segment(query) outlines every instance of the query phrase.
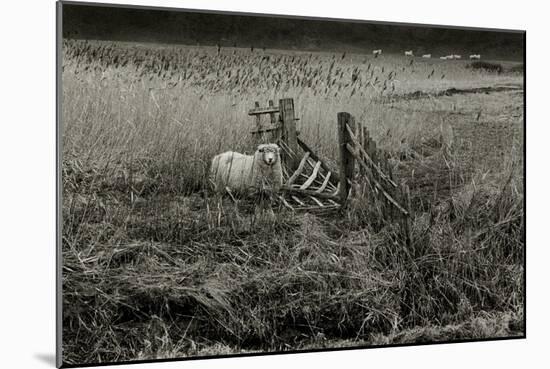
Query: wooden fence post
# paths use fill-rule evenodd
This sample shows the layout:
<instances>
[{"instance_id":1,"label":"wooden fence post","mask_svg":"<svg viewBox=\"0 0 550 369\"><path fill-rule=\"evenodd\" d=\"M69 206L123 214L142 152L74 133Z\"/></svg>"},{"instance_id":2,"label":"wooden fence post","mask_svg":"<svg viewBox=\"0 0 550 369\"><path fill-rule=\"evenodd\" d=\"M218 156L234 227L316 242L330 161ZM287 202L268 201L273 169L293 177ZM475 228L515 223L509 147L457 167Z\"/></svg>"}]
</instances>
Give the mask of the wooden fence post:
<instances>
[{"instance_id":1,"label":"wooden fence post","mask_svg":"<svg viewBox=\"0 0 550 369\"><path fill-rule=\"evenodd\" d=\"M276 142L280 139L281 133L279 128L271 133L271 138L270 142ZM271 126L276 126L277 124L275 116L275 113L271 112L270 114L269 112ZM268 103L269 108L274 108L274 105L273 100L269 100Z\"/></svg>"},{"instance_id":2,"label":"wooden fence post","mask_svg":"<svg viewBox=\"0 0 550 369\"><path fill-rule=\"evenodd\" d=\"M256 115L255 119L256 121L256 129L259 131L261 131L261 119L260 115ZM260 132L259 132L258 136L256 139L256 144L260 143L264 143L264 133ZM256 109L259 109L260 106L258 101L257 100L254 104Z\"/></svg>"},{"instance_id":3,"label":"wooden fence post","mask_svg":"<svg viewBox=\"0 0 550 369\"><path fill-rule=\"evenodd\" d=\"M291 98L287 98L279 100L279 104L280 116L282 123L283 135L285 142L293 154L289 159L288 157L288 163L291 170L297 169L299 162L297 156L298 152L298 148L295 117L293 99Z\"/></svg>"},{"instance_id":4,"label":"wooden fence post","mask_svg":"<svg viewBox=\"0 0 550 369\"><path fill-rule=\"evenodd\" d=\"M338 143L340 156L339 181L340 185L339 192L339 196L342 202L343 203L347 198L350 187L348 180L352 179L354 171L354 158L347 148L347 144L353 145L353 141L346 127L347 125L353 131L355 131L355 122L353 117L347 112L340 112L337 114L338 126Z\"/></svg>"}]
</instances>

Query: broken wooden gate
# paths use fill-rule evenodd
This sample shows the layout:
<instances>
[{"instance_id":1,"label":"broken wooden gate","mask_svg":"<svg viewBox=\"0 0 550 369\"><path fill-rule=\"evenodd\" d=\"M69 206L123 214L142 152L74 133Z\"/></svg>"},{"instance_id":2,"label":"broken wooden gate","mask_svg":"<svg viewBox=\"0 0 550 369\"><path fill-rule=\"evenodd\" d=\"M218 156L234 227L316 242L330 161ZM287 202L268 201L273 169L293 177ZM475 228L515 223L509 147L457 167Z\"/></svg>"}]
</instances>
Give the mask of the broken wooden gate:
<instances>
[{"instance_id":1,"label":"broken wooden gate","mask_svg":"<svg viewBox=\"0 0 550 369\"><path fill-rule=\"evenodd\" d=\"M272 99L265 108L260 107L259 102L255 102L255 107L247 113L255 118L255 128L252 132L258 143L276 142L282 149L283 173L284 184L279 199L287 208L294 210L332 210L341 208L352 194L352 184L363 183L365 191L353 194L355 196L362 196L362 200L379 209L384 219L391 221L397 220L405 223L408 231L410 210L408 188L401 186L395 181L387 153L379 149L366 128L360 122L356 123L353 116L345 112L337 114L339 155L338 172L328 166L327 162L321 158L299 137L299 133L296 129L296 120L293 99L279 99L279 106L274 106ZM269 121L261 120L264 115L269 115Z\"/></svg>"},{"instance_id":2,"label":"broken wooden gate","mask_svg":"<svg viewBox=\"0 0 550 369\"><path fill-rule=\"evenodd\" d=\"M339 198L338 175L302 140L298 137L299 133L296 128L296 121L298 120L295 116L293 99L279 99L279 106L274 106L273 101L269 100L268 107L261 108L257 101L254 108L247 113L255 118L255 129L251 132L256 138L256 143L276 142L280 147L283 166L283 187L278 199L288 208L294 210L321 211L338 209L341 205ZM269 114L269 120L265 121L261 118Z\"/></svg>"}]
</instances>

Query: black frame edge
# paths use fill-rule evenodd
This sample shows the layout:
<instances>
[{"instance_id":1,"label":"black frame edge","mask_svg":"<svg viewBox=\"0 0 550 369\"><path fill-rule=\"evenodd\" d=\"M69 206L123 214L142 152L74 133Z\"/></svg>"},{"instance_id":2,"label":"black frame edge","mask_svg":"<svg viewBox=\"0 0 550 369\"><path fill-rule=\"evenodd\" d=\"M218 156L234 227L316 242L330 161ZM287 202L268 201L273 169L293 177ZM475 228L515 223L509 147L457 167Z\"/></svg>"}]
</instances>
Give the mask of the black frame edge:
<instances>
[{"instance_id":1,"label":"black frame edge","mask_svg":"<svg viewBox=\"0 0 550 369\"><path fill-rule=\"evenodd\" d=\"M63 4L68 5L123 8L130 9L152 10L156 11L191 12L207 14L215 14L241 16L250 16L297 19L308 20L345 22L356 23L364 23L394 26L405 26L429 28L451 29L469 31L505 32L506 33L525 33L526 30L474 27L438 24L400 22L384 21L379 21L364 19L358 19L338 18L298 15L261 13L237 11L221 10L199 9L181 7L181 8L157 6L136 5L113 3L89 2L66 0L57 0Z\"/></svg>"}]
</instances>

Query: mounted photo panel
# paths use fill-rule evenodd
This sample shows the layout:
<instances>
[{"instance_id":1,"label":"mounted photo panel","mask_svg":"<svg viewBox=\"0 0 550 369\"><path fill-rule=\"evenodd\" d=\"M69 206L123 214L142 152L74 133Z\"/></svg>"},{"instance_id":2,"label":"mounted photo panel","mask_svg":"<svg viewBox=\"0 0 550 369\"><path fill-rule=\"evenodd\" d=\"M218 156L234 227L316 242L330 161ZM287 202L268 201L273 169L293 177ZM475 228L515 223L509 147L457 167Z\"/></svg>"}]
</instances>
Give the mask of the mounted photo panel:
<instances>
[{"instance_id":1,"label":"mounted photo panel","mask_svg":"<svg viewBox=\"0 0 550 369\"><path fill-rule=\"evenodd\" d=\"M519 31L229 12L70 2L58 2L57 126L58 132L57 364L65 367L366 348L525 338L525 31Z\"/></svg>"}]
</instances>

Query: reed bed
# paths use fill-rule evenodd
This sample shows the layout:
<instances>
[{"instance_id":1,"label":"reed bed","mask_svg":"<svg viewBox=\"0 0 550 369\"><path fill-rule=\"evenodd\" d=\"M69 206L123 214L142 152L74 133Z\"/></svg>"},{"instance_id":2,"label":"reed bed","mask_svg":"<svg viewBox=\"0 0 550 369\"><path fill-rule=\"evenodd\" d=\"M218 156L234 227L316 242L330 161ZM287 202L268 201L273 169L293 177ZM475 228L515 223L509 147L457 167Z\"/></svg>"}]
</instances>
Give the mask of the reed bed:
<instances>
[{"instance_id":1,"label":"reed bed","mask_svg":"<svg viewBox=\"0 0 550 369\"><path fill-rule=\"evenodd\" d=\"M65 363L100 362L266 351L515 336L523 335L524 284L523 75L517 65L497 71L470 67L469 62L410 59L398 56L292 52L276 50L138 45L64 39L62 84L63 282L63 353ZM333 165L337 162L336 113L347 110L368 127L379 146L388 152L397 179L412 188L412 244L407 246L395 224L380 225L366 202L353 202L338 216L293 213L276 206L269 213L245 201L238 203L209 194L206 180L211 157L225 150L251 152L255 144L249 132L254 126L247 114L256 100L262 104L285 97L294 98L301 138ZM453 87L458 93L440 94Z\"/></svg>"}]
</instances>

